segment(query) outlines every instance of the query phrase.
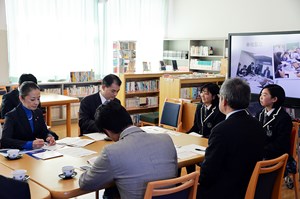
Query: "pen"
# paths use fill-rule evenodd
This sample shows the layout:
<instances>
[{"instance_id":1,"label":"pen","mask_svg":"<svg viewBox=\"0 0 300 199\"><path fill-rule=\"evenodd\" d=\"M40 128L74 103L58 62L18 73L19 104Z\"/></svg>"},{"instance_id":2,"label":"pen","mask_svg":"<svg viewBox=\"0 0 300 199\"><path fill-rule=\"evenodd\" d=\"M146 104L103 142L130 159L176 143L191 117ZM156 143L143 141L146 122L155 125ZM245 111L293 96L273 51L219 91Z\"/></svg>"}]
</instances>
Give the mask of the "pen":
<instances>
[{"instance_id":1,"label":"pen","mask_svg":"<svg viewBox=\"0 0 300 199\"><path fill-rule=\"evenodd\" d=\"M205 148L204 151L203 149L195 148L196 151L203 151L205 152Z\"/></svg>"}]
</instances>

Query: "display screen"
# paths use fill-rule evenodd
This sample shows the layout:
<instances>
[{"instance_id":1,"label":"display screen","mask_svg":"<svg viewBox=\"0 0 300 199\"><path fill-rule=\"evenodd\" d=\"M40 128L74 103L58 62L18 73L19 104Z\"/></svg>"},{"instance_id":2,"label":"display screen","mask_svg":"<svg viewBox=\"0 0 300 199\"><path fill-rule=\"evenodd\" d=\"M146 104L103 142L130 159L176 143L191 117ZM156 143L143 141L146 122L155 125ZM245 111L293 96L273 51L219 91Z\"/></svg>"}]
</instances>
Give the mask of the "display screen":
<instances>
[{"instance_id":1,"label":"display screen","mask_svg":"<svg viewBox=\"0 0 300 199\"><path fill-rule=\"evenodd\" d=\"M229 77L239 77L245 79L249 84L251 88L251 94L258 95L263 87L269 84L277 84L283 87L285 91L287 99L285 105L289 107L300 107L300 31L291 31L287 32L249 33L229 33Z\"/></svg>"}]
</instances>

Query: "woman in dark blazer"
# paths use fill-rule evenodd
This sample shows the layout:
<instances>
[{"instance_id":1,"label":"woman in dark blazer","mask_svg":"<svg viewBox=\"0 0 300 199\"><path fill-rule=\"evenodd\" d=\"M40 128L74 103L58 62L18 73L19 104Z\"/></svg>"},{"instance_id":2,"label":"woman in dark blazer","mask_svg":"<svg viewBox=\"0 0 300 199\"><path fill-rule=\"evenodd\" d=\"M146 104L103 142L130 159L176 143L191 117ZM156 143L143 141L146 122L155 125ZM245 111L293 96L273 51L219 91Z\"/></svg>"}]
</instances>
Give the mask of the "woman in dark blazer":
<instances>
[{"instance_id":1,"label":"woman in dark blazer","mask_svg":"<svg viewBox=\"0 0 300 199\"><path fill-rule=\"evenodd\" d=\"M54 145L55 141L54 137L50 134L45 123L42 112L38 107L40 100L40 89L35 83L30 81L25 81L20 87L20 91L19 98L21 103L15 108L13 110L6 114L3 130L1 142L1 147L4 148L32 149L41 148L47 141L49 145Z\"/></svg>"},{"instance_id":2,"label":"woman in dark blazer","mask_svg":"<svg viewBox=\"0 0 300 199\"><path fill-rule=\"evenodd\" d=\"M225 115L219 111L218 104L219 104L219 100L218 96L219 92L219 88L218 85L212 83L208 83L203 86L200 90L201 102L197 107L195 114L194 123L193 127L186 133L189 133L194 132L199 134L206 138L208 138L213 127L225 119Z\"/></svg>"},{"instance_id":3,"label":"woman in dark blazer","mask_svg":"<svg viewBox=\"0 0 300 199\"><path fill-rule=\"evenodd\" d=\"M225 120L225 114L221 113L218 107L219 101L219 96L218 98L219 91L219 87L217 84L209 83L201 87L200 92L201 99L201 103L198 105L195 113L194 124L192 128L186 133L189 133L194 132L200 134L198 135L203 135L204 138L209 138L211 131L212 128L222 121ZM191 166L186 167L188 173L195 171L195 165L191 165Z\"/></svg>"},{"instance_id":4,"label":"woman in dark blazer","mask_svg":"<svg viewBox=\"0 0 300 199\"><path fill-rule=\"evenodd\" d=\"M271 84L266 86L261 90L259 100L260 104L265 108L258 113L257 113L256 117L262 124L265 131L266 137L264 148L264 159L272 159L280 156L285 153L289 154L290 148L290 139L292 128L292 122L291 118L287 112L281 107L283 105L285 98L285 93L283 88L275 84Z\"/></svg>"}]
</instances>

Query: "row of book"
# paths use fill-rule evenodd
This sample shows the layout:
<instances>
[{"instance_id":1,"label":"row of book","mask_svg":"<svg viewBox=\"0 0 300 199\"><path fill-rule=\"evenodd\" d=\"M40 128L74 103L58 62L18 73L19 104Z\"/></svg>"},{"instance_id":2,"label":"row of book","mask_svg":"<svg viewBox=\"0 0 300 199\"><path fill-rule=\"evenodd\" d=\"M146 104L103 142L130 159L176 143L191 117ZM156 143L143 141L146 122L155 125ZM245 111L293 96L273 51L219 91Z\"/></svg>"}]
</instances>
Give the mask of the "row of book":
<instances>
[{"instance_id":1,"label":"row of book","mask_svg":"<svg viewBox=\"0 0 300 199\"><path fill-rule=\"evenodd\" d=\"M44 91L42 92L48 93L52 93L61 95L62 91L61 93L61 88L47 88L42 90Z\"/></svg>"},{"instance_id":2,"label":"row of book","mask_svg":"<svg viewBox=\"0 0 300 199\"><path fill-rule=\"evenodd\" d=\"M208 60L207 61L203 60L195 59L191 59L190 62L190 68L192 69L209 70L219 71L221 67L221 61L215 60L212 61Z\"/></svg>"},{"instance_id":3,"label":"row of book","mask_svg":"<svg viewBox=\"0 0 300 199\"><path fill-rule=\"evenodd\" d=\"M73 87L69 87L64 90L64 95L79 97L84 97L91 94L98 92L99 92L100 86L101 85L97 85L81 86L77 87L76 85L71 86Z\"/></svg>"},{"instance_id":4,"label":"row of book","mask_svg":"<svg viewBox=\"0 0 300 199\"><path fill-rule=\"evenodd\" d=\"M164 59L188 59L188 51L175 51L165 50L164 49L163 54Z\"/></svg>"},{"instance_id":5,"label":"row of book","mask_svg":"<svg viewBox=\"0 0 300 199\"><path fill-rule=\"evenodd\" d=\"M191 56L208 56L209 54L209 47L207 46L191 46Z\"/></svg>"},{"instance_id":6,"label":"row of book","mask_svg":"<svg viewBox=\"0 0 300 199\"><path fill-rule=\"evenodd\" d=\"M113 42L113 49L122 50L136 50L136 41L117 41Z\"/></svg>"},{"instance_id":7,"label":"row of book","mask_svg":"<svg viewBox=\"0 0 300 199\"><path fill-rule=\"evenodd\" d=\"M158 96L149 96L147 97L140 97L126 98L125 103L125 107L128 108L134 108L145 107L149 107L158 106Z\"/></svg>"},{"instance_id":8,"label":"row of book","mask_svg":"<svg viewBox=\"0 0 300 199\"><path fill-rule=\"evenodd\" d=\"M200 92L201 86L197 87L193 87L181 88L180 93L180 98L189 99L200 99Z\"/></svg>"},{"instance_id":9,"label":"row of book","mask_svg":"<svg viewBox=\"0 0 300 199\"><path fill-rule=\"evenodd\" d=\"M91 69L91 71L84 71L74 72L70 72L70 78L71 82L83 82L94 81L94 73Z\"/></svg>"},{"instance_id":10,"label":"row of book","mask_svg":"<svg viewBox=\"0 0 300 199\"><path fill-rule=\"evenodd\" d=\"M157 80L140 81L130 81L126 82L125 89L125 91L126 93L131 92L141 92L158 91L159 89L159 80L155 79Z\"/></svg>"}]
</instances>

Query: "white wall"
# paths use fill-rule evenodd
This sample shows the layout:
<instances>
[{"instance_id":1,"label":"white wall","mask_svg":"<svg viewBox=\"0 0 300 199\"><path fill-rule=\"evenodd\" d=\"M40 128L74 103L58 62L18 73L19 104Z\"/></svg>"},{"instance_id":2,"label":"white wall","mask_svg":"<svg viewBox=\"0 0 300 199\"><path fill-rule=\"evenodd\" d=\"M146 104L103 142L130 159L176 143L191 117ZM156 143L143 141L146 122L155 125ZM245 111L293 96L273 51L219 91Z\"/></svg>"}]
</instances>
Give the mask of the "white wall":
<instances>
[{"instance_id":1,"label":"white wall","mask_svg":"<svg viewBox=\"0 0 300 199\"><path fill-rule=\"evenodd\" d=\"M5 10L5 6L4 4L5 0L0 0L0 84L7 83L8 81L8 59L7 40L7 36Z\"/></svg>"},{"instance_id":2,"label":"white wall","mask_svg":"<svg viewBox=\"0 0 300 199\"><path fill-rule=\"evenodd\" d=\"M300 0L218 0L169 0L170 2L167 32L166 38L200 38L223 37L227 37L229 32L258 32L275 31L300 30Z\"/></svg>"}]
</instances>

